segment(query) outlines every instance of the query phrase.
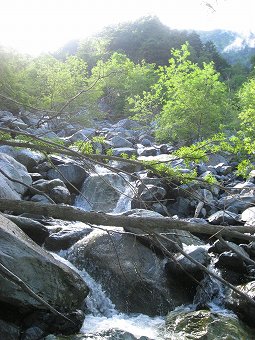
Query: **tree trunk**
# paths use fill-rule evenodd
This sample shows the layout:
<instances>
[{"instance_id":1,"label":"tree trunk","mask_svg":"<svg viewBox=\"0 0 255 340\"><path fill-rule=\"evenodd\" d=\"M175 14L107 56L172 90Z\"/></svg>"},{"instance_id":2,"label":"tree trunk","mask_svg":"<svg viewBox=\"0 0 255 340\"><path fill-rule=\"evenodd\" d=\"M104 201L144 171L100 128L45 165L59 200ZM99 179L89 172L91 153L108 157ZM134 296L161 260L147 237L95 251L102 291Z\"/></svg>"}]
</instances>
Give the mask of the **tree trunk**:
<instances>
[{"instance_id":1,"label":"tree trunk","mask_svg":"<svg viewBox=\"0 0 255 340\"><path fill-rule=\"evenodd\" d=\"M31 213L69 221L78 221L95 225L112 226L134 228L138 228L148 233L153 232L157 227L157 232L161 227L166 233L166 230L176 229L188 231L192 233L218 236L221 235L227 237L240 239L255 240L255 236L244 235L244 233L255 234L255 227L251 226L228 226L212 225L204 223L193 223L185 221L173 219L168 217L157 218L151 217L137 217L118 215L112 215L100 212L95 212L93 211L87 212L71 206L65 205L44 204L36 202L0 199L0 211L5 212L3 211L13 212L14 214Z\"/></svg>"}]
</instances>

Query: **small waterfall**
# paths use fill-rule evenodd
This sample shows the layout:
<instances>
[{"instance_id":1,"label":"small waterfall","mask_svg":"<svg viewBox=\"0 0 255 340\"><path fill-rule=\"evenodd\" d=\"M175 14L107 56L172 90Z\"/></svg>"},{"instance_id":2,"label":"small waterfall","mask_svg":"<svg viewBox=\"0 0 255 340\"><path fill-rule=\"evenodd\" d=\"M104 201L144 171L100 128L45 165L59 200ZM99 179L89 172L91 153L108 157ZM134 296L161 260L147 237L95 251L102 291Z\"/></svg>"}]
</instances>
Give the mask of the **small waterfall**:
<instances>
[{"instance_id":1,"label":"small waterfall","mask_svg":"<svg viewBox=\"0 0 255 340\"><path fill-rule=\"evenodd\" d=\"M113 209L113 213L122 213L130 210L131 208L131 204L132 200L136 193L135 182L131 182L130 184L127 184L125 191L121 194L114 210Z\"/></svg>"},{"instance_id":2,"label":"small waterfall","mask_svg":"<svg viewBox=\"0 0 255 340\"><path fill-rule=\"evenodd\" d=\"M86 316L82 327L80 331L81 334L85 334L92 337L90 339L97 338L102 333L113 330L120 330L131 334L138 339L144 336L144 340L163 340L164 338L159 335L164 327L165 321L163 317L150 317L143 314L129 315L122 313L120 313L116 310L114 305L102 289L101 285L94 280L85 270L79 270L67 260L65 258L69 250L65 251L60 251L58 254L52 253L55 258L68 266L80 274L80 275L86 283L90 290L89 294L85 300L85 304L89 313Z\"/></svg>"}]
</instances>

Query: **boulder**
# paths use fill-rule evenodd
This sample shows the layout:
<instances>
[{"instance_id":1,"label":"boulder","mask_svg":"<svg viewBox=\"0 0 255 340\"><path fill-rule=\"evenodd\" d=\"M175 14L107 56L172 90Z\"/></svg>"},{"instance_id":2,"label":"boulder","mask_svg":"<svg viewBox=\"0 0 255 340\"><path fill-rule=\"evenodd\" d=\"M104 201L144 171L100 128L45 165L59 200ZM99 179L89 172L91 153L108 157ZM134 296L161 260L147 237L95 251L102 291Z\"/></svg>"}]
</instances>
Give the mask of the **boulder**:
<instances>
[{"instance_id":1,"label":"boulder","mask_svg":"<svg viewBox=\"0 0 255 340\"><path fill-rule=\"evenodd\" d=\"M61 164L56 166L56 169L51 169L47 172L47 176L49 180L55 179L59 179L63 181L68 187L70 183L74 186L78 188L79 188L85 179L88 175L85 169L79 165L70 163L66 163L68 164Z\"/></svg>"},{"instance_id":2,"label":"boulder","mask_svg":"<svg viewBox=\"0 0 255 340\"><path fill-rule=\"evenodd\" d=\"M225 340L229 339L234 340L247 339L253 339L253 331L239 320L236 316L217 313L206 310L192 311L182 311L177 311L171 312L167 315L166 324L166 329L164 335L164 339L204 339L211 340L220 339Z\"/></svg>"},{"instance_id":3,"label":"boulder","mask_svg":"<svg viewBox=\"0 0 255 340\"><path fill-rule=\"evenodd\" d=\"M150 315L157 315L173 309L177 306L189 301L188 294L180 289L177 284L174 277L167 279L164 270L164 266L162 260L150 250L138 242L135 236L123 233L122 228L114 228L115 232L108 233L99 230L95 230L81 240L74 244L69 251L68 260L80 269L85 268L92 277L100 283L119 311L135 313L142 313Z\"/></svg>"},{"instance_id":4,"label":"boulder","mask_svg":"<svg viewBox=\"0 0 255 340\"><path fill-rule=\"evenodd\" d=\"M221 210L209 216L207 220L211 224L217 225L222 224L226 224L230 225L235 224L239 221L239 215L230 211L226 210Z\"/></svg>"},{"instance_id":5,"label":"boulder","mask_svg":"<svg viewBox=\"0 0 255 340\"><path fill-rule=\"evenodd\" d=\"M95 211L112 212L116 206L119 200L121 195L125 190L128 183L128 179L125 179L125 177L115 173L106 173L104 174L90 176L85 180L83 185L81 189L81 194L77 197L75 202L75 206L83 209L88 211L93 210Z\"/></svg>"},{"instance_id":6,"label":"boulder","mask_svg":"<svg viewBox=\"0 0 255 340\"><path fill-rule=\"evenodd\" d=\"M113 148L112 150L113 156L122 156L120 155L124 154L130 157L133 155L136 155L136 149L131 147L121 147L117 148Z\"/></svg>"},{"instance_id":7,"label":"boulder","mask_svg":"<svg viewBox=\"0 0 255 340\"><path fill-rule=\"evenodd\" d=\"M81 307L84 299L88 293L88 289L81 277L75 272L65 265L55 259L51 255L36 244L11 221L0 215L0 256L1 264L18 277L45 301L58 310L63 310L71 312ZM24 313L37 309L48 309L43 303L37 300L30 294L15 283L8 279L2 274L0 277L0 283L1 287L0 294L0 301L15 306Z\"/></svg>"},{"instance_id":8,"label":"boulder","mask_svg":"<svg viewBox=\"0 0 255 340\"><path fill-rule=\"evenodd\" d=\"M194 284L194 277L198 282L202 279L204 274L203 270L201 270L200 266L196 264L191 261L184 255L180 254L181 255L175 255L174 260L169 260L166 265L167 272L171 275L176 276L182 282L190 282ZM193 246L192 249L185 249L186 254L203 266L207 267L210 261L210 257L206 249L202 247L197 247L195 250Z\"/></svg>"},{"instance_id":9,"label":"boulder","mask_svg":"<svg viewBox=\"0 0 255 340\"><path fill-rule=\"evenodd\" d=\"M1 320L0 321L0 333L1 339L6 340L19 340L20 338L20 330L18 326L12 323Z\"/></svg>"},{"instance_id":10,"label":"boulder","mask_svg":"<svg viewBox=\"0 0 255 340\"><path fill-rule=\"evenodd\" d=\"M27 187L21 184L23 183L28 186L31 186L32 182L32 179L24 165L18 162L12 157L4 153L0 153L0 169L4 172L0 174L0 178L1 188L0 197L8 199L20 199L23 194L27 191ZM4 174L13 179L14 181L9 180ZM15 180L22 183L14 182Z\"/></svg>"},{"instance_id":11,"label":"boulder","mask_svg":"<svg viewBox=\"0 0 255 340\"><path fill-rule=\"evenodd\" d=\"M13 222L26 234L34 241L38 244L41 245L44 243L45 239L49 236L49 229L39 222L34 220L33 219L20 216L16 216L4 214L4 216Z\"/></svg>"},{"instance_id":12,"label":"boulder","mask_svg":"<svg viewBox=\"0 0 255 340\"><path fill-rule=\"evenodd\" d=\"M255 323L255 307L249 303L246 299L238 294L232 290L229 290L227 295L226 296L225 300L226 304L226 307L232 310L239 315L240 318L252 327L254 327ZM247 295L252 299L254 300L255 298L255 281L251 281L251 282L237 286L236 288L237 288L242 292Z\"/></svg>"},{"instance_id":13,"label":"boulder","mask_svg":"<svg viewBox=\"0 0 255 340\"><path fill-rule=\"evenodd\" d=\"M118 136L114 136L114 137L110 139L110 145L114 148L125 147L132 148L133 146L134 145L125 138Z\"/></svg>"},{"instance_id":14,"label":"boulder","mask_svg":"<svg viewBox=\"0 0 255 340\"><path fill-rule=\"evenodd\" d=\"M44 245L45 248L49 250L54 251L64 250L69 248L75 243L82 238L87 235L92 231L92 228L83 223L77 223L74 223L63 226L61 226L57 229L61 229L56 232L51 233L46 239Z\"/></svg>"}]
</instances>

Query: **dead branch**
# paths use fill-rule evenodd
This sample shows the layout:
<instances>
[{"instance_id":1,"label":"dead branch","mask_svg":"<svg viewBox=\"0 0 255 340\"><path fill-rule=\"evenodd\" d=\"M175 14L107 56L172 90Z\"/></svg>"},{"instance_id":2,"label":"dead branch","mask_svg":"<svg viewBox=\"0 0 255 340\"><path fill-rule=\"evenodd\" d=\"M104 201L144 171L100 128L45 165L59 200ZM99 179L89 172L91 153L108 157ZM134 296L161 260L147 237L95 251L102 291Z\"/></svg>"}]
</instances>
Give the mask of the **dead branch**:
<instances>
[{"instance_id":1,"label":"dead branch","mask_svg":"<svg viewBox=\"0 0 255 340\"><path fill-rule=\"evenodd\" d=\"M197 234L212 235L219 234L225 237L233 238L254 240L255 236L245 235L245 233L254 234L255 232L255 227L251 226L226 226L212 225L204 223L193 223L185 221L173 219L168 217L140 217L117 215L112 215L100 212L100 213L92 211L88 212L68 205L60 205L44 204L36 202L0 199L0 211L12 211L16 214L20 214L31 211L35 214L42 215L46 217L51 217L63 220L72 221L78 221L97 225L125 227L134 230L143 229L147 234L157 229L162 228L162 232L166 232L172 229L185 230Z\"/></svg>"}]
</instances>

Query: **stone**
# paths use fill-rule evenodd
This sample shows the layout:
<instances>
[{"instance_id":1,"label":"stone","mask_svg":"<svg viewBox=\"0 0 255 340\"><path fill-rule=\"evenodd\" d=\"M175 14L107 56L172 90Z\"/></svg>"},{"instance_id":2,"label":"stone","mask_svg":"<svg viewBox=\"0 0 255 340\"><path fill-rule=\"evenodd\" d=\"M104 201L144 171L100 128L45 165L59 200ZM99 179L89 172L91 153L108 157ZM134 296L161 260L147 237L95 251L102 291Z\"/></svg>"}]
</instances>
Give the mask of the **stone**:
<instances>
[{"instance_id":1,"label":"stone","mask_svg":"<svg viewBox=\"0 0 255 340\"><path fill-rule=\"evenodd\" d=\"M1 190L0 195L1 198L12 199L20 199L22 194L24 194L27 190L27 186L31 186L32 182L32 179L24 165L18 162L12 157L4 153L0 153L0 168L4 173L0 173L0 179L2 186L3 190ZM5 174L12 179L22 183L19 183L9 180L4 174ZM22 185L23 182L26 185Z\"/></svg>"},{"instance_id":2,"label":"stone","mask_svg":"<svg viewBox=\"0 0 255 340\"><path fill-rule=\"evenodd\" d=\"M69 191L66 187L60 186L56 186L49 192L49 196L53 199L54 202L58 204L59 203L69 204L71 201L71 195Z\"/></svg>"},{"instance_id":3,"label":"stone","mask_svg":"<svg viewBox=\"0 0 255 340\"><path fill-rule=\"evenodd\" d=\"M78 223L73 223L66 226L59 226L60 230L49 235L48 236L45 241L44 246L47 250L54 251L64 250L69 248L75 243L82 238L87 235L92 231L92 228L86 225L87 224L80 223L76 222Z\"/></svg>"},{"instance_id":4,"label":"stone","mask_svg":"<svg viewBox=\"0 0 255 340\"><path fill-rule=\"evenodd\" d=\"M226 210L220 210L213 214L208 217L207 219L210 224L217 225L223 224L232 225L237 223L238 221L239 223L239 215L230 211Z\"/></svg>"},{"instance_id":5,"label":"stone","mask_svg":"<svg viewBox=\"0 0 255 340\"><path fill-rule=\"evenodd\" d=\"M239 315L239 317L249 325L254 328L255 320L255 309L254 305L250 304L243 296L241 296L232 290L229 290L227 294L225 299L226 307L232 310ZM245 284L240 285L236 287L238 289L249 297L254 300L255 298L255 281L252 281Z\"/></svg>"},{"instance_id":6,"label":"stone","mask_svg":"<svg viewBox=\"0 0 255 340\"><path fill-rule=\"evenodd\" d=\"M166 265L166 269L169 274L174 276L178 279L182 281L188 281L194 283L193 277L199 282L203 277L204 273L201 269L199 265L192 262L186 256L182 255L175 255L175 260L169 260ZM193 246L191 250L185 248L186 254L196 261L201 265L207 267L210 261L210 257L206 249L202 247L197 247L195 250ZM187 274L191 274L191 277L188 275Z\"/></svg>"},{"instance_id":7,"label":"stone","mask_svg":"<svg viewBox=\"0 0 255 340\"><path fill-rule=\"evenodd\" d=\"M75 206L83 209L88 211L93 210L95 211L112 212L116 206L119 200L121 195L125 190L128 184L128 178L115 173L107 173L98 175L90 176L85 180L83 185L81 189L81 194L76 198L75 202Z\"/></svg>"},{"instance_id":8,"label":"stone","mask_svg":"<svg viewBox=\"0 0 255 340\"><path fill-rule=\"evenodd\" d=\"M48 180L44 179L39 179L33 183L33 187L38 190L43 191L41 192L47 193L52 192L50 191L56 187L66 187L63 181L59 179Z\"/></svg>"},{"instance_id":9,"label":"stone","mask_svg":"<svg viewBox=\"0 0 255 340\"><path fill-rule=\"evenodd\" d=\"M40 245L42 245L47 237L49 236L49 229L39 222L34 220L33 219L20 216L16 216L4 214L4 216L13 222L27 235L35 242Z\"/></svg>"},{"instance_id":10,"label":"stone","mask_svg":"<svg viewBox=\"0 0 255 340\"><path fill-rule=\"evenodd\" d=\"M207 310L189 311L185 311L177 310L169 313L166 318L166 329L164 333L164 339L191 339L196 340L201 339L213 340L217 339L228 340L253 339L253 331L242 322L238 320L238 318L232 315L221 314Z\"/></svg>"},{"instance_id":11,"label":"stone","mask_svg":"<svg viewBox=\"0 0 255 340\"><path fill-rule=\"evenodd\" d=\"M252 223L255 219L255 207L250 207L248 208L242 212L241 216L241 220L245 222L249 222L248 223L252 221Z\"/></svg>"},{"instance_id":12,"label":"stone","mask_svg":"<svg viewBox=\"0 0 255 340\"><path fill-rule=\"evenodd\" d=\"M12 323L1 320L0 321L0 333L1 339L6 340L19 340L20 338L20 330L18 326Z\"/></svg>"},{"instance_id":13,"label":"stone","mask_svg":"<svg viewBox=\"0 0 255 340\"><path fill-rule=\"evenodd\" d=\"M126 139L122 137L118 136L114 136L114 137L110 139L110 145L114 148L125 147L132 148L133 146L133 144Z\"/></svg>"},{"instance_id":14,"label":"stone","mask_svg":"<svg viewBox=\"0 0 255 340\"><path fill-rule=\"evenodd\" d=\"M128 156L129 157L134 156L132 155L136 155L136 150L135 148L127 147L121 147L117 148L112 148L112 152L113 156L117 156L121 157L122 154L124 154Z\"/></svg>"},{"instance_id":15,"label":"stone","mask_svg":"<svg viewBox=\"0 0 255 340\"><path fill-rule=\"evenodd\" d=\"M61 164L57 166L56 165L56 169L51 169L47 172L47 176L49 180L55 179L59 179L63 181L67 186L68 187L70 187L69 183L78 188L80 188L80 187L84 181L88 176L87 172L84 168L79 165L70 163L66 163L68 164Z\"/></svg>"},{"instance_id":16,"label":"stone","mask_svg":"<svg viewBox=\"0 0 255 340\"><path fill-rule=\"evenodd\" d=\"M153 146L151 147L143 147L138 149L138 155L141 156L156 156L158 154L158 150L154 147Z\"/></svg>"},{"instance_id":17,"label":"stone","mask_svg":"<svg viewBox=\"0 0 255 340\"><path fill-rule=\"evenodd\" d=\"M122 228L115 228L115 232L108 234L103 231L95 230L81 240L74 244L69 251L68 260L80 269L85 268L92 277L99 282L119 311L134 313L143 313L149 315L155 315L162 314L185 302L189 301L190 297L176 285L174 277L167 279L164 270L164 266L162 260L148 248L141 244L137 240L135 236L122 233Z\"/></svg>"},{"instance_id":18,"label":"stone","mask_svg":"<svg viewBox=\"0 0 255 340\"><path fill-rule=\"evenodd\" d=\"M51 255L35 243L12 222L0 214L0 256L1 264L22 280L37 294L52 306L60 311L64 308L66 312L71 312L77 309L81 308L83 302L88 293L88 289L81 277L71 269L57 260ZM1 275L0 278L0 301L13 305L23 313L26 313L32 310L39 309L45 310L49 309L41 302L32 297L26 290L22 289L15 283Z\"/></svg>"}]
</instances>

